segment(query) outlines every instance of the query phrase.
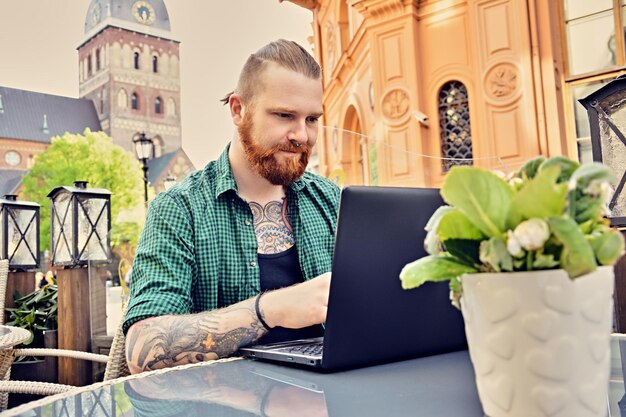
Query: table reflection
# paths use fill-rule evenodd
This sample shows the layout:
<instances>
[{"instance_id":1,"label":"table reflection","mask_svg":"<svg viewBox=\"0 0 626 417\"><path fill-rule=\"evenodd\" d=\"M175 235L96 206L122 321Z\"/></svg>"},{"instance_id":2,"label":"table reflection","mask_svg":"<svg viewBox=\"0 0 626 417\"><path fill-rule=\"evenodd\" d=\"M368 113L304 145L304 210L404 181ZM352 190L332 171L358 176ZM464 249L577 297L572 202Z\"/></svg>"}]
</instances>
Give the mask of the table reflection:
<instances>
[{"instance_id":1,"label":"table reflection","mask_svg":"<svg viewBox=\"0 0 626 417\"><path fill-rule=\"evenodd\" d=\"M467 351L447 354L329 374L246 360L200 364L127 378L115 383L103 383L71 395L50 397L6 412L5 416L43 416L66 417L89 416L101 417L162 416L259 416L352 417L356 416L483 417L475 387L473 371ZM626 357L626 335L612 335L611 340L611 371L609 397L607 401L607 415L611 417L626 417L626 402L624 386Z\"/></svg>"},{"instance_id":2,"label":"table reflection","mask_svg":"<svg viewBox=\"0 0 626 417\"><path fill-rule=\"evenodd\" d=\"M8 415L27 416L44 415L73 417L78 416L201 416L302 416L306 417L369 416L404 416L431 417L444 416L483 417L473 380L474 374L466 351L330 374L246 360L192 366L125 380L113 385L105 385L70 397L44 400L39 407L24 407L10 411Z\"/></svg>"}]
</instances>

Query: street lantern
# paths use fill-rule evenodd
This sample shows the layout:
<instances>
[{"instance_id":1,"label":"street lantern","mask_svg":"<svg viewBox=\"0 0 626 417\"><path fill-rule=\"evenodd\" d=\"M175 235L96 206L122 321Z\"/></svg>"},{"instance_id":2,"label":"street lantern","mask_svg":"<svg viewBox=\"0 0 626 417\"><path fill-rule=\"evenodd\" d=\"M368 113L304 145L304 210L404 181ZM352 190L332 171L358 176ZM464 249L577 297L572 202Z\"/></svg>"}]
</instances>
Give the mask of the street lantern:
<instances>
[{"instance_id":1,"label":"street lantern","mask_svg":"<svg viewBox=\"0 0 626 417\"><path fill-rule=\"evenodd\" d=\"M15 195L5 195L0 201L0 214L1 218L0 223L0 258L9 260L9 269L14 270L23 270L34 269L38 267L40 262L39 249L40 205L32 202L17 201Z\"/></svg>"},{"instance_id":2,"label":"street lantern","mask_svg":"<svg viewBox=\"0 0 626 417\"><path fill-rule=\"evenodd\" d=\"M104 189L87 189L87 181L74 181L74 187L61 186L54 189L47 195L51 200L51 259L53 265L74 266L81 266L89 263L110 262L111 258L109 233L110 229L110 200L111 192Z\"/></svg>"},{"instance_id":3,"label":"street lantern","mask_svg":"<svg viewBox=\"0 0 626 417\"><path fill-rule=\"evenodd\" d=\"M605 164L613 174L615 179L612 185L614 193L609 205L610 213L609 217L612 226L626 226L626 197L624 193L624 185L626 181L626 77L620 76L595 92L578 101L586 108L589 120L593 160Z\"/></svg>"},{"instance_id":4,"label":"street lantern","mask_svg":"<svg viewBox=\"0 0 626 417\"><path fill-rule=\"evenodd\" d=\"M153 158L154 154L154 144L152 139L146 137L144 132L134 134L133 141L135 147L136 157L141 161L142 165L144 185L144 200L146 204L148 201L148 165L147 163L149 159Z\"/></svg>"}]
</instances>

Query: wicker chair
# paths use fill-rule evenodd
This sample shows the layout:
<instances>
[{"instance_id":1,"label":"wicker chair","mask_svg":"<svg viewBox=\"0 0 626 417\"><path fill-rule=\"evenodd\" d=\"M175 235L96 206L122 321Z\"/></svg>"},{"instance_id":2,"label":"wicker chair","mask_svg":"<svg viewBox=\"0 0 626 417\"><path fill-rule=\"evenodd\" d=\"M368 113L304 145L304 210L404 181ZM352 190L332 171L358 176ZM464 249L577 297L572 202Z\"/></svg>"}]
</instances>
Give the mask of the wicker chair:
<instances>
[{"instance_id":1,"label":"wicker chair","mask_svg":"<svg viewBox=\"0 0 626 417\"><path fill-rule=\"evenodd\" d=\"M53 356L87 360L107 364L104 376L104 381L130 375L125 356L125 339L122 329L122 320L119 324L111 346L109 355L104 355L78 351L61 349L11 349L0 352L0 400L0 411L6 409L8 404L8 393L48 395L56 394L68 391L77 387L68 385L42 382L10 380L11 365L15 357L22 356ZM0 260L0 324L4 324L4 314L6 290L8 274L8 260ZM127 303L123 303L122 318L126 313Z\"/></svg>"}]
</instances>

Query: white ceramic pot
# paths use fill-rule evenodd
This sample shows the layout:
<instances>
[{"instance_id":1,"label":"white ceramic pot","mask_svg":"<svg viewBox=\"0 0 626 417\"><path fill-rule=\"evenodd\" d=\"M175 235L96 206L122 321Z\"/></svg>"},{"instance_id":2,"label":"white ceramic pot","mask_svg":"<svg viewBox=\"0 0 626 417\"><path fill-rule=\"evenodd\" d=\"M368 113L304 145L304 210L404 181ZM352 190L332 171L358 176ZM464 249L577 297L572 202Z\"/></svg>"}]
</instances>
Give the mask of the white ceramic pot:
<instances>
[{"instance_id":1,"label":"white ceramic pot","mask_svg":"<svg viewBox=\"0 0 626 417\"><path fill-rule=\"evenodd\" d=\"M463 295L461 302L470 354L475 372L478 391L485 414L490 417L523 417L540 416L559 417L606 416L609 372L614 279L613 267L601 267L592 273L571 281L564 270L533 271L529 272L468 274L462 277Z\"/></svg>"}]
</instances>

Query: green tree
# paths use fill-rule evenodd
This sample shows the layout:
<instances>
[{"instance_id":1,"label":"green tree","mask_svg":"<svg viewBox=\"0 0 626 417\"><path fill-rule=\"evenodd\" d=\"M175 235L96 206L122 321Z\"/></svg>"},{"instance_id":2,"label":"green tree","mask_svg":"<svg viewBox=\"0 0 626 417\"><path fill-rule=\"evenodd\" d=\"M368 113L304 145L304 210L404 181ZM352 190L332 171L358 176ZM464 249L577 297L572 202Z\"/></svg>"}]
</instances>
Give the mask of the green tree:
<instances>
[{"instance_id":1,"label":"green tree","mask_svg":"<svg viewBox=\"0 0 626 417\"><path fill-rule=\"evenodd\" d=\"M29 173L23 177L22 199L35 202L41 205L41 226L40 230L41 250L49 249L50 243L50 201L47 195L54 188L60 186L73 186L73 182L77 180L88 181L88 188L103 188L111 191L112 246L125 240L136 244L141 226L138 222L117 221L119 213L123 211L142 211L143 175L139 163L132 154L112 142L111 138L102 132L92 132L87 128L82 135L66 133L62 136L52 138L51 144L45 152L36 156L34 164Z\"/></svg>"}]
</instances>

